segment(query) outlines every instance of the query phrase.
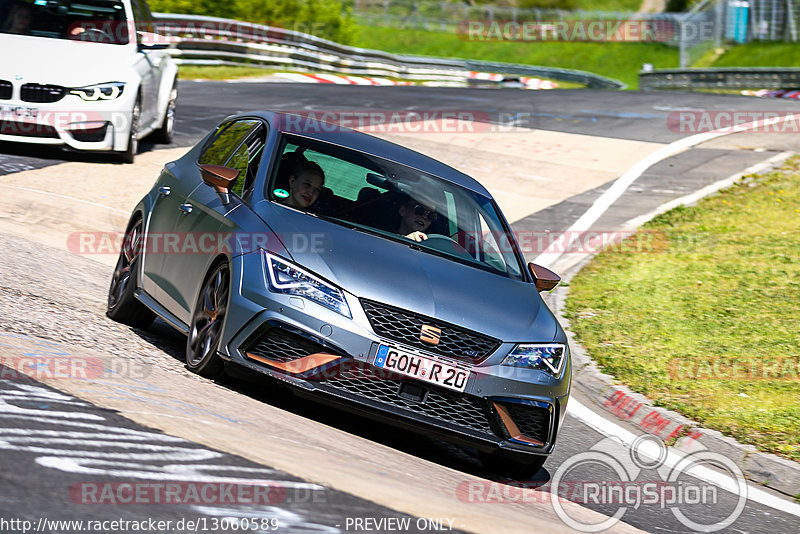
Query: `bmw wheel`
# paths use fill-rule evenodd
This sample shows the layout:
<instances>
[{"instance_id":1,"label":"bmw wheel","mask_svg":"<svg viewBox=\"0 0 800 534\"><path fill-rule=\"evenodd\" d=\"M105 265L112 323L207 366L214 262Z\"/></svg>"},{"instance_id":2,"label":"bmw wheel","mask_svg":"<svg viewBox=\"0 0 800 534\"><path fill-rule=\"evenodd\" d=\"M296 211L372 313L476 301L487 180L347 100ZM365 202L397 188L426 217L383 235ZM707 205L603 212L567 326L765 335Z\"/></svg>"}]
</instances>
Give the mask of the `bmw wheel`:
<instances>
[{"instance_id":1,"label":"bmw wheel","mask_svg":"<svg viewBox=\"0 0 800 534\"><path fill-rule=\"evenodd\" d=\"M131 122L127 149L119 153L120 159L123 163L133 163L138 150L138 136L141 106L138 98L131 112Z\"/></svg>"},{"instance_id":2,"label":"bmw wheel","mask_svg":"<svg viewBox=\"0 0 800 534\"><path fill-rule=\"evenodd\" d=\"M164 118L160 127L152 135L153 142L167 144L171 143L173 139L176 104L178 94L176 82L171 89L167 106Z\"/></svg>"},{"instance_id":3,"label":"bmw wheel","mask_svg":"<svg viewBox=\"0 0 800 534\"><path fill-rule=\"evenodd\" d=\"M134 293L138 284L139 261L143 244L143 221L139 217L130 227L125 236L109 289L106 315L112 319L139 328L147 328L155 318L155 314L135 298Z\"/></svg>"},{"instance_id":4,"label":"bmw wheel","mask_svg":"<svg viewBox=\"0 0 800 534\"><path fill-rule=\"evenodd\" d=\"M230 289L230 271L227 263L220 263L205 280L197 298L192 316L186 350L186 368L202 376L209 378L216 378L222 375L224 368L224 362L217 353L220 345L220 341L227 308Z\"/></svg>"}]
</instances>

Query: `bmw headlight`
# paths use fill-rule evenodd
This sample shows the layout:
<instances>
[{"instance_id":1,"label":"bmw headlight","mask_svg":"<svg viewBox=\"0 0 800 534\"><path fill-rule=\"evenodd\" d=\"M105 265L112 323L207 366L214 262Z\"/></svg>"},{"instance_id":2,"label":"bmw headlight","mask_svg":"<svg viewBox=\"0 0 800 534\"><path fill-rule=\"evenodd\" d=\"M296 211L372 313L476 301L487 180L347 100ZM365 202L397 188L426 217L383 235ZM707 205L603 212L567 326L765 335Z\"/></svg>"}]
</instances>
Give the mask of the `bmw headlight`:
<instances>
[{"instance_id":1,"label":"bmw headlight","mask_svg":"<svg viewBox=\"0 0 800 534\"><path fill-rule=\"evenodd\" d=\"M70 94L75 95L86 101L111 100L118 98L123 92L125 84L121 82L110 82L83 87L70 89Z\"/></svg>"},{"instance_id":2,"label":"bmw headlight","mask_svg":"<svg viewBox=\"0 0 800 534\"><path fill-rule=\"evenodd\" d=\"M501 364L510 366L545 370L555 376L559 375L566 359L567 351L567 347L563 344L552 343L548 344L519 344L505 357Z\"/></svg>"},{"instance_id":3,"label":"bmw headlight","mask_svg":"<svg viewBox=\"0 0 800 534\"><path fill-rule=\"evenodd\" d=\"M289 262L271 254L265 252L269 287L272 292L293 295L305 298L331 309L347 317L352 317L342 290L326 282L305 270Z\"/></svg>"}]
</instances>

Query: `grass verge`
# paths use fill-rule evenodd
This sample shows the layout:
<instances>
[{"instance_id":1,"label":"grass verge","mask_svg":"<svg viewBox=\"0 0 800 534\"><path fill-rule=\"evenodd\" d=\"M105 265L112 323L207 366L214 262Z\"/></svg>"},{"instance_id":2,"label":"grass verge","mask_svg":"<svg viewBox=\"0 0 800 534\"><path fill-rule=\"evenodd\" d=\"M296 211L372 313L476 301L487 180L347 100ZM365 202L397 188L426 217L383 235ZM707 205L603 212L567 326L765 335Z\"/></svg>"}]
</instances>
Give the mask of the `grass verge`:
<instances>
[{"instance_id":1,"label":"grass verge","mask_svg":"<svg viewBox=\"0 0 800 534\"><path fill-rule=\"evenodd\" d=\"M230 66L222 65L218 66L192 65L180 65L178 71L178 75L179 79L194 80L198 79L211 80L223 80L266 76L278 72L284 72L285 70L268 68L253 66Z\"/></svg>"},{"instance_id":2,"label":"grass verge","mask_svg":"<svg viewBox=\"0 0 800 534\"><path fill-rule=\"evenodd\" d=\"M617 248L642 252L636 254L606 251L596 256L572 281L566 310L574 332L603 370L666 408L676 410L704 425L762 449L800 462L800 329L796 326L800 311L800 175L800 157L792 158L778 171L750 178L692 207L674 209L645 225L636 239L639 246Z\"/></svg>"},{"instance_id":3,"label":"grass verge","mask_svg":"<svg viewBox=\"0 0 800 534\"><path fill-rule=\"evenodd\" d=\"M733 46L729 48L713 63L712 67L749 67L758 66L781 67L797 67L800 63L800 48L796 43L782 42L752 42L746 44Z\"/></svg>"},{"instance_id":4,"label":"grass verge","mask_svg":"<svg viewBox=\"0 0 800 534\"><path fill-rule=\"evenodd\" d=\"M376 49L401 54L453 57L583 70L619 80L627 84L630 89L638 88L638 72L644 63L650 63L656 68L676 68L680 65L677 49L658 43L537 42L495 41L471 41L452 33L405 29L371 28L360 26L354 45L359 47Z\"/></svg>"}]
</instances>

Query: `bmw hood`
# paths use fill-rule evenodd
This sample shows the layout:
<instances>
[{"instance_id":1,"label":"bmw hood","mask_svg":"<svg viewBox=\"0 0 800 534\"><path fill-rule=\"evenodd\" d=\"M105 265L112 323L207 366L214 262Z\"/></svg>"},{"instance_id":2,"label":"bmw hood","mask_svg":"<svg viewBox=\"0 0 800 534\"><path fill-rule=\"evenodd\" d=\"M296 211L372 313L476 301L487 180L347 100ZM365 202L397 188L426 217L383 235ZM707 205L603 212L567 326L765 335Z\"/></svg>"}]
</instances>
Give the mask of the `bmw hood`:
<instances>
[{"instance_id":1,"label":"bmw hood","mask_svg":"<svg viewBox=\"0 0 800 534\"><path fill-rule=\"evenodd\" d=\"M270 225L284 244L291 260L360 298L372 300L409 310L495 337L505 342L549 342L555 339L559 328L555 317L543 303L533 284L504 277L414 248L402 243L383 238L280 207L271 207Z\"/></svg>"},{"instance_id":2,"label":"bmw hood","mask_svg":"<svg viewBox=\"0 0 800 534\"><path fill-rule=\"evenodd\" d=\"M23 49L25 53L3 53L3 70L9 77L25 82L60 85L68 87L75 87L112 81L126 81L136 53L135 44L123 45L116 45L48 38L0 34L0 48L6 51ZM87 69L86 65L93 65L95 68Z\"/></svg>"}]
</instances>

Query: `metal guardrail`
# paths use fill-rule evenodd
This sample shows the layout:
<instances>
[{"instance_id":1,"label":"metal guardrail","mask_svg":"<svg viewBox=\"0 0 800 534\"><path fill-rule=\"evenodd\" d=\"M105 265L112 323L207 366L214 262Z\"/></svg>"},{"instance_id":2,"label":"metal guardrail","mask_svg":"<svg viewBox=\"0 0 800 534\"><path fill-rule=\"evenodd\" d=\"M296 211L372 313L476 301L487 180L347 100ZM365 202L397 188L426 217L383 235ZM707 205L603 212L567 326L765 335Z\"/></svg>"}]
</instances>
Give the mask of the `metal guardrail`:
<instances>
[{"instance_id":1,"label":"metal guardrail","mask_svg":"<svg viewBox=\"0 0 800 534\"><path fill-rule=\"evenodd\" d=\"M719 88L724 89L793 89L800 88L800 68L754 67L750 68L721 68L660 70L639 72L639 86L640 90L657 89Z\"/></svg>"},{"instance_id":2,"label":"metal guardrail","mask_svg":"<svg viewBox=\"0 0 800 534\"><path fill-rule=\"evenodd\" d=\"M221 18L189 15L154 13L156 31L173 43L170 53L182 64L243 64L269 65L296 70L332 71L363 76L385 76L419 80L442 80L465 81L471 71L489 72L512 76L545 77L549 79L579 83L591 88L622 89L626 86L622 82L584 71L536 66L457 59L402 55L344 45L296 31Z\"/></svg>"}]
</instances>

